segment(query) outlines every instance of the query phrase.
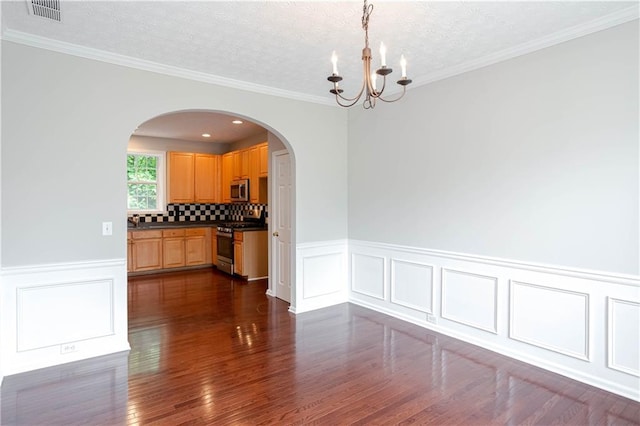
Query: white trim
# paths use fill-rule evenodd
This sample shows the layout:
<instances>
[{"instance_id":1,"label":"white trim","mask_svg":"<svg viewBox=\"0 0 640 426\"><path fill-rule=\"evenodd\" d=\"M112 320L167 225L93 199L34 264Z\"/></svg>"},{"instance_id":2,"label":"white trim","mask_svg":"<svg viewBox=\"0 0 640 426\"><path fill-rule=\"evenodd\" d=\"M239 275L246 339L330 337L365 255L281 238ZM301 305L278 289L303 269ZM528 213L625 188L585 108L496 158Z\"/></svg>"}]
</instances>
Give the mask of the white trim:
<instances>
[{"instance_id":1,"label":"white trim","mask_svg":"<svg viewBox=\"0 0 640 426\"><path fill-rule=\"evenodd\" d=\"M332 106L336 103L333 99L327 96L315 96L297 92L265 86L249 82L228 78L159 63L74 44L13 30L7 28L2 35L3 40L84 58L156 73L242 90L268 95Z\"/></svg>"},{"instance_id":2,"label":"white trim","mask_svg":"<svg viewBox=\"0 0 640 426\"><path fill-rule=\"evenodd\" d=\"M106 268L122 266L126 266L126 258L122 258L118 259L96 260L85 261L50 264L30 265L25 266L5 267L0 269L0 275L6 276L39 273L47 273L81 269L102 268Z\"/></svg>"},{"instance_id":3,"label":"white trim","mask_svg":"<svg viewBox=\"0 0 640 426\"><path fill-rule=\"evenodd\" d=\"M567 267L493 257L455 252L422 248L385 243L373 242L358 240L349 240L349 244L355 246L361 245L365 247L372 247L387 250L452 259L504 267L514 268L536 272L550 273L563 276L632 286L640 288L640 276L577 268Z\"/></svg>"}]
</instances>

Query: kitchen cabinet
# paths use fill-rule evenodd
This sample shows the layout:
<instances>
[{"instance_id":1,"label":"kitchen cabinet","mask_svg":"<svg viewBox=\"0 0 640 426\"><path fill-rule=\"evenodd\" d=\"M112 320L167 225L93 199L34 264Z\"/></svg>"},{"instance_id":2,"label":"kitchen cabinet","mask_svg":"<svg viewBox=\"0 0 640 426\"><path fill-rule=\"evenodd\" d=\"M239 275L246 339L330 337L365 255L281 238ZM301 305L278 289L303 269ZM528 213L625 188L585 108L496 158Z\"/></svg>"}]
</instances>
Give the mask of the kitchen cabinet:
<instances>
[{"instance_id":1,"label":"kitchen cabinet","mask_svg":"<svg viewBox=\"0 0 640 426\"><path fill-rule=\"evenodd\" d=\"M148 231L139 231L131 232L132 244L132 271L136 272L161 269L163 265L162 252L162 231L158 230L150 230Z\"/></svg>"},{"instance_id":2,"label":"kitchen cabinet","mask_svg":"<svg viewBox=\"0 0 640 426\"><path fill-rule=\"evenodd\" d=\"M194 157L192 153L174 152L168 152L167 172L168 176L168 193L167 199L169 203L186 203L193 202L195 197L194 186Z\"/></svg>"},{"instance_id":3,"label":"kitchen cabinet","mask_svg":"<svg viewBox=\"0 0 640 426\"><path fill-rule=\"evenodd\" d=\"M233 151L222 155L222 162L221 166L222 170L222 179L221 177L222 186L221 190L223 203L231 203L230 194L230 185L233 178Z\"/></svg>"},{"instance_id":4,"label":"kitchen cabinet","mask_svg":"<svg viewBox=\"0 0 640 426\"><path fill-rule=\"evenodd\" d=\"M171 230L162 230L163 254L163 268L166 269L180 267L185 267L185 229L173 229Z\"/></svg>"},{"instance_id":5,"label":"kitchen cabinet","mask_svg":"<svg viewBox=\"0 0 640 426\"><path fill-rule=\"evenodd\" d=\"M216 155L198 153L194 155L194 201L197 203L215 203L220 202L220 156Z\"/></svg>"},{"instance_id":6,"label":"kitchen cabinet","mask_svg":"<svg viewBox=\"0 0 640 426\"><path fill-rule=\"evenodd\" d=\"M237 180L241 179L242 173L242 155L240 151L233 151L231 152L232 158L232 180Z\"/></svg>"},{"instance_id":7,"label":"kitchen cabinet","mask_svg":"<svg viewBox=\"0 0 640 426\"><path fill-rule=\"evenodd\" d=\"M169 152L167 172L168 176L168 196L167 198L169 203L215 203L220 201L220 159L218 155L196 153L174 152Z\"/></svg>"},{"instance_id":8,"label":"kitchen cabinet","mask_svg":"<svg viewBox=\"0 0 640 426\"><path fill-rule=\"evenodd\" d=\"M263 143L258 145L259 156L258 169L259 167L258 174L259 177L268 177L268 143Z\"/></svg>"},{"instance_id":9,"label":"kitchen cabinet","mask_svg":"<svg viewBox=\"0 0 640 426\"><path fill-rule=\"evenodd\" d=\"M207 228L190 228L185 230L185 237L184 241L185 253L185 262L186 266L190 266L203 265L208 263L207 260L211 255L207 256L208 238L209 233Z\"/></svg>"},{"instance_id":10,"label":"kitchen cabinet","mask_svg":"<svg viewBox=\"0 0 640 426\"><path fill-rule=\"evenodd\" d=\"M127 232L128 248L127 271L132 273L167 270L177 268L211 265L216 263L212 253L212 247L215 243L212 239L212 232L210 227L186 227L184 228L149 230L133 230ZM215 230L213 234L215 239Z\"/></svg>"},{"instance_id":11,"label":"kitchen cabinet","mask_svg":"<svg viewBox=\"0 0 640 426\"><path fill-rule=\"evenodd\" d=\"M254 279L265 278L268 276L268 246L267 230L261 231L234 231L234 272L250 280Z\"/></svg>"},{"instance_id":12,"label":"kitchen cabinet","mask_svg":"<svg viewBox=\"0 0 640 426\"><path fill-rule=\"evenodd\" d=\"M259 148L256 146L249 149L249 165L250 173L249 177L250 181L249 191L250 197L250 202L256 204L260 202L259 179Z\"/></svg>"},{"instance_id":13,"label":"kitchen cabinet","mask_svg":"<svg viewBox=\"0 0 640 426\"><path fill-rule=\"evenodd\" d=\"M249 179L251 170L250 155L250 149L245 149L240 151L240 155L241 159L240 164L240 179Z\"/></svg>"},{"instance_id":14,"label":"kitchen cabinet","mask_svg":"<svg viewBox=\"0 0 640 426\"><path fill-rule=\"evenodd\" d=\"M233 269L234 273L240 275L244 275L244 267L243 269L244 261L244 257L243 255L244 251L243 234L240 232L234 232L234 262Z\"/></svg>"}]
</instances>

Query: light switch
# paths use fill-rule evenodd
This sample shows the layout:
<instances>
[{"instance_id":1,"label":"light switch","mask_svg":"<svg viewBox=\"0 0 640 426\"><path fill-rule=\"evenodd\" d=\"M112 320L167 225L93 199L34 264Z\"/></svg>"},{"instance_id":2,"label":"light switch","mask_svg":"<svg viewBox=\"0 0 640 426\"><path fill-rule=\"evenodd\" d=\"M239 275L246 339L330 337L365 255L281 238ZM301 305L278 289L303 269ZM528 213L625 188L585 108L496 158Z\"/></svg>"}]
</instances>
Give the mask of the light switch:
<instances>
[{"instance_id":1,"label":"light switch","mask_svg":"<svg viewBox=\"0 0 640 426\"><path fill-rule=\"evenodd\" d=\"M102 225L102 235L105 236L111 236L112 234L112 222L103 222Z\"/></svg>"}]
</instances>

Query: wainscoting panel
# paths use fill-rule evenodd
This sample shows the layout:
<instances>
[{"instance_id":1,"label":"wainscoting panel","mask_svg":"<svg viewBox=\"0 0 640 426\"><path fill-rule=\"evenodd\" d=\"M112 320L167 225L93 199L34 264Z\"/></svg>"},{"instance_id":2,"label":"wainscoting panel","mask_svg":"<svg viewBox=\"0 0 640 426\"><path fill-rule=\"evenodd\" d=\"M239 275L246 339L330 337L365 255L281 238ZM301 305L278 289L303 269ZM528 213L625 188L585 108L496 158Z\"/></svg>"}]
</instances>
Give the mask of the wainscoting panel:
<instances>
[{"instance_id":1,"label":"wainscoting panel","mask_svg":"<svg viewBox=\"0 0 640 426\"><path fill-rule=\"evenodd\" d=\"M290 312L299 313L347 302L348 298L347 289L347 244L346 240L313 243L298 244L296 259L296 278L295 293L296 297L292 297L292 303L290 307Z\"/></svg>"},{"instance_id":2,"label":"wainscoting panel","mask_svg":"<svg viewBox=\"0 0 640 426\"><path fill-rule=\"evenodd\" d=\"M589 295L584 293L580 293L546 287L533 284L511 281L510 321L509 328L511 338L563 354L585 360L589 360Z\"/></svg>"},{"instance_id":3,"label":"wainscoting panel","mask_svg":"<svg viewBox=\"0 0 640 426\"><path fill-rule=\"evenodd\" d=\"M351 267L352 291L367 296L382 300L386 300L386 260L384 257L362 254L352 254Z\"/></svg>"},{"instance_id":4,"label":"wainscoting panel","mask_svg":"<svg viewBox=\"0 0 640 426\"><path fill-rule=\"evenodd\" d=\"M630 398L640 402L640 277L575 269L420 248L356 240L349 240L348 245L350 267L349 301L404 320Z\"/></svg>"},{"instance_id":5,"label":"wainscoting panel","mask_svg":"<svg viewBox=\"0 0 640 426\"><path fill-rule=\"evenodd\" d=\"M424 264L397 259L391 259L391 302L395 304L407 307L424 313L433 314L433 294L434 290L433 275L433 266ZM415 285L420 282L423 285Z\"/></svg>"},{"instance_id":6,"label":"wainscoting panel","mask_svg":"<svg viewBox=\"0 0 640 426\"><path fill-rule=\"evenodd\" d=\"M18 288L17 299L18 312L17 318L18 352L30 350L114 334L113 311L113 280L103 280L99 281L71 283L22 288Z\"/></svg>"},{"instance_id":7,"label":"wainscoting panel","mask_svg":"<svg viewBox=\"0 0 640 426\"><path fill-rule=\"evenodd\" d=\"M0 310L3 340L0 352L3 364L3 374L9 375L121 351L129 349L127 329L127 283L126 260L112 260L7 268L2 268L2 305Z\"/></svg>"},{"instance_id":8,"label":"wainscoting panel","mask_svg":"<svg viewBox=\"0 0 640 426\"><path fill-rule=\"evenodd\" d=\"M497 334L497 288L498 279L494 277L489 277L461 271L447 269L443 269L442 276L442 318L458 322L475 328Z\"/></svg>"},{"instance_id":9,"label":"wainscoting panel","mask_svg":"<svg viewBox=\"0 0 640 426\"><path fill-rule=\"evenodd\" d=\"M609 341L608 348L608 367L626 373L640 378L640 344L638 344L638 339L640 335L640 303L631 301L608 298L608 332ZM634 345L629 345L629 341L637 343Z\"/></svg>"}]
</instances>

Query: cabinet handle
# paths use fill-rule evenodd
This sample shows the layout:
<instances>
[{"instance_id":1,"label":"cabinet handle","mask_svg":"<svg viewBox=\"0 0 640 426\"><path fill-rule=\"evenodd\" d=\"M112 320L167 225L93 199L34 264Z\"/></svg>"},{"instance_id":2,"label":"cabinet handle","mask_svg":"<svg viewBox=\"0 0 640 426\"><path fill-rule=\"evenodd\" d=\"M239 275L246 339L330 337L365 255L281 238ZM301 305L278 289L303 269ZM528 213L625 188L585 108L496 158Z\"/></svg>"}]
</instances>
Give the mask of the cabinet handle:
<instances>
[{"instance_id":1,"label":"cabinet handle","mask_svg":"<svg viewBox=\"0 0 640 426\"><path fill-rule=\"evenodd\" d=\"M276 231L277 232L273 232L273 236L276 237L280 236L278 235L280 234Z\"/></svg>"}]
</instances>

